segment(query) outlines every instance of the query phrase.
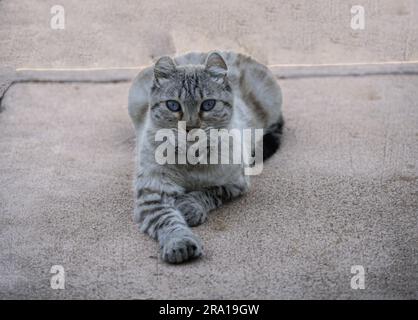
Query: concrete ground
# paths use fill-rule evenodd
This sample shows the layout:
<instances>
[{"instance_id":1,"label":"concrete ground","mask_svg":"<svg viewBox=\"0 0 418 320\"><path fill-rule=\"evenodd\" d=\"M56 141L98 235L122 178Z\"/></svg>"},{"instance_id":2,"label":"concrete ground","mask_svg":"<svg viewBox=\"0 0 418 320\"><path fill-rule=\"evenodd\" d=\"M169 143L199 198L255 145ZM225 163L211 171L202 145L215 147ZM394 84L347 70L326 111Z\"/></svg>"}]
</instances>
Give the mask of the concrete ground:
<instances>
[{"instance_id":1,"label":"concrete ground","mask_svg":"<svg viewBox=\"0 0 418 320\"><path fill-rule=\"evenodd\" d=\"M0 0L0 63L14 67L99 67L134 66L148 64L155 56L191 51L206 51L216 49L229 49L248 53L267 64L330 63L400 60L418 60L418 2L414 0L280 0L211 0L179 0L175 1L135 0L62 0ZM61 3L65 10L65 30L50 29L50 7ZM351 6L362 4L365 9L365 31L351 30Z\"/></svg>"},{"instance_id":2,"label":"concrete ground","mask_svg":"<svg viewBox=\"0 0 418 320\"><path fill-rule=\"evenodd\" d=\"M0 290L2 298L331 298L417 298L418 282L417 212L418 208L418 108L418 77L382 77L281 81L285 98L284 111L286 118L282 150L266 164L262 175L255 177L249 194L212 214L208 223L196 228L196 233L202 237L206 255L200 261L178 266L163 264L158 257L158 245L139 232L132 220L132 190L134 135L126 110L127 84L95 85L29 84L15 85L7 92L0 117L0 169L1 220L0 263ZM50 267L56 264L64 266L66 273L66 289L61 291L50 289ZM366 290L351 290L351 265L363 265L366 271Z\"/></svg>"},{"instance_id":3,"label":"concrete ground","mask_svg":"<svg viewBox=\"0 0 418 320\"><path fill-rule=\"evenodd\" d=\"M209 221L194 230L203 240L205 255L202 259L182 265L168 265L159 260L157 243L140 233L133 221L134 133L127 112L128 83L92 84L72 83L17 83L9 88L2 99L0 113L0 298L49 299L99 298L172 299L182 298L353 299L418 299L418 75L358 76L279 80L284 96L285 125L282 149L264 165L264 172L253 179L251 192L210 215ZM5 71L0 72L0 87L10 79L10 69L21 67L130 66L147 64L156 55L221 47L249 53L270 64L360 62L418 59L417 5L415 1L364 1L371 14L365 32L354 32L349 27L349 3L322 0L314 4L308 1L266 1L262 3L229 1L225 8L218 2L181 1L163 8L150 2L118 1L65 2L67 28L60 33L49 28L49 8L57 1L2 0L0 4L0 60ZM65 290L52 290L50 284L52 265L63 265L66 277ZM352 265L362 265L365 270L365 290L353 290L350 286ZM174 12L171 20L167 18L167 12Z\"/></svg>"}]
</instances>

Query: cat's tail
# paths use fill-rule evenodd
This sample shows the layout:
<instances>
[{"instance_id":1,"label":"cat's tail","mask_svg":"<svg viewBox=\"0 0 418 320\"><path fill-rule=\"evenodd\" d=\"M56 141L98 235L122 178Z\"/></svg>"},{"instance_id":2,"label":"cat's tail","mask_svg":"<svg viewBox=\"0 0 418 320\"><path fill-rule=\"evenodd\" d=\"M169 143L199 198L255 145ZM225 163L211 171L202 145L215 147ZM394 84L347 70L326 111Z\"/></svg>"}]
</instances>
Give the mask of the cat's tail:
<instances>
[{"instance_id":1,"label":"cat's tail","mask_svg":"<svg viewBox=\"0 0 418 320\"><path fill-rule=\"evenodd\" d=\"M263 161L269 158L279 149L280 145L280 141L284 124L284 120L282 116L280 116L279 120L275 123L274 124L267 128L266 132L263 137Z\"/></svg>"}]
</instances>

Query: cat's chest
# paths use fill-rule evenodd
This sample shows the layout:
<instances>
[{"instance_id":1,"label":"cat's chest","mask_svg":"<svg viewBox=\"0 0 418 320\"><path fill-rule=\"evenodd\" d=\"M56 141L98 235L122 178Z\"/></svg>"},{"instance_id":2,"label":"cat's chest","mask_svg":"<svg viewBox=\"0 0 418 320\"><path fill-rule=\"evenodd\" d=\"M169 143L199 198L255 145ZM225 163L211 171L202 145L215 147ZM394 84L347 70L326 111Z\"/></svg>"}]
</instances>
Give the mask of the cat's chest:
<instances>
[{"instance_id":1,"label":"cat's chest","mask_svg":"<svg viewBox=\"0 0 418 320\"><path fill-rule=\"evenodd\" d=\"M195 168L186 167L182 168L179 178L179 183L187 190L196 190L215 186L224 185L236 181L242 174L242 167L238 165L206 165L205 167Z\"/></svg>"}]
</instances>

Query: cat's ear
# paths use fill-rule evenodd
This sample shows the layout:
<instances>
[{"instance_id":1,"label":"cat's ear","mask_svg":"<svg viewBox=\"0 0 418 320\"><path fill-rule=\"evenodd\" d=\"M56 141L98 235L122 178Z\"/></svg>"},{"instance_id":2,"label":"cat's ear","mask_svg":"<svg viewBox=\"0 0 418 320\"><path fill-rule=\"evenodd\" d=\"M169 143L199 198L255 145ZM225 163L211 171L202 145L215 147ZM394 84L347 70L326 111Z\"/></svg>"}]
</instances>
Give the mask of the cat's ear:
<instances>
[{"instance_id":1,"label":"cat's ear","mask_svg":"<svg viewBox=\"0 0 418 320\"><path fill-rule=\"evenodd\" d=\"M205 68L208 73L214 78L219 81L224 81L225 77L226 77L228 69L226 64L223 58L220 54L216 52L211 52L208 56L205 63Z\"/></svg>"},{"instance_id":2,"label":"cat's ear","mask_svg":"<svg viewBox=\"0 0 418 320\"><path fill-rule=\"evenodd\" d=\"M155 64L154 67L154 76L157 83L159 83L162 81L170 79L175 72L176 70L176 66L174 62L171 58L167 56L162 56L164 57L159 58Z\"/></svg>"}]
</instances>

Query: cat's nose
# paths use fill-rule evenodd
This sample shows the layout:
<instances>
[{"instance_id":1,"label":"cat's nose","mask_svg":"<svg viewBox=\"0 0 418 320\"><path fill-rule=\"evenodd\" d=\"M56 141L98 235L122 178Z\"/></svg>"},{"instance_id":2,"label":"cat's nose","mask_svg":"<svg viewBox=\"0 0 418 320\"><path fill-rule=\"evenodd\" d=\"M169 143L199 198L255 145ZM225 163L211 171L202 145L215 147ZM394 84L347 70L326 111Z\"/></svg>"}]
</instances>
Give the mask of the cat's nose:
<instances>
[{"instance_id":1,"label":"cat's nose","mask_svg":"<svg viewBox=\"0 0 418 320\"><path fill-rule=\"evenodd\" d=\"M194 129L198 129L201 127L197 126L186 126L186 131L187 133L192 130Z\"/></svg>"},{"instance_id":2,"label":"cat's nose","mask_svg":"<svg viewBox=\"0 0 418 320\"><path fill-rule=\"evenodd\" d=\"M188 132L194 129L198 129L202 126L201 125L200 121L194 121L190 123L186 123L186 132Z\"/></svg>"}]
</instances>

